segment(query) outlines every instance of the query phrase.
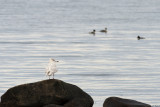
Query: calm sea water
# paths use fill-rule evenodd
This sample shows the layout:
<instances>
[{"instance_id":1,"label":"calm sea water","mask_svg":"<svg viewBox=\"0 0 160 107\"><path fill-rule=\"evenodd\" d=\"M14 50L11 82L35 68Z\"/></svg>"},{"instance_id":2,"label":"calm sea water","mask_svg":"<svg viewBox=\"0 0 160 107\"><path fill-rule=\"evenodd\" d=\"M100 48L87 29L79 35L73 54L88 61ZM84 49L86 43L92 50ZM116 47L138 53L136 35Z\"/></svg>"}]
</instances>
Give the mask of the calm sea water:
<instances>
[{"instance_id":1,"label":"calm sea water","mask_svg":"<svg viewBox=\"0 0 160 107\"><path fill-rule=\"evenodd\" d=\"M45 68L50 57L60 61L57 65L58 71L55 76L55 78L74 84L78 86L91 95L94 100L94 107L102 107L103 102L107 97L114 96L133 99L154 105L160 105L160 29L160 1L158 0L80 0L0 0L0 78L0 96L5 93L7 89L17 85L48 79L44 74ZM98 31L107 27L108 29L108 34L97 32L95 36L88 34L88 32L94 29ZM138 35L145 37L147 39L141 40L136 40Z\"/></svg>"}]
</instances>

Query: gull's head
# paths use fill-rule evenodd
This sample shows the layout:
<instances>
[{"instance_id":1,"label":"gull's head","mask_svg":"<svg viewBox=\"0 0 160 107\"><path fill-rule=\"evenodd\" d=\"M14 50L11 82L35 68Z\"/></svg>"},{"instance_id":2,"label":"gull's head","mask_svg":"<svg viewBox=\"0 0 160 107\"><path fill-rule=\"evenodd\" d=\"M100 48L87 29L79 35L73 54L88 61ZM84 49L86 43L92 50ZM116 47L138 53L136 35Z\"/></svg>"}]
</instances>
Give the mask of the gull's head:
<instances>
[{"instance_id":1,"label":"gull's head","mask_svg":"<svg viewBox=\"0 0 160 107\"><path fill-rule=\"evenodd\" d=\"M107 30L107 28L104 29Z\"/></svg>"},{"instance_id":2,"label":"gull's head","mask_svg":"<svg viewBox=\"0 0 160 107\"><path fill-rule=\"evenodd\" d=\"M56 59L50 58L49 61L52 62L60 62L55 60Z\"/></svg>"}]
</instances>

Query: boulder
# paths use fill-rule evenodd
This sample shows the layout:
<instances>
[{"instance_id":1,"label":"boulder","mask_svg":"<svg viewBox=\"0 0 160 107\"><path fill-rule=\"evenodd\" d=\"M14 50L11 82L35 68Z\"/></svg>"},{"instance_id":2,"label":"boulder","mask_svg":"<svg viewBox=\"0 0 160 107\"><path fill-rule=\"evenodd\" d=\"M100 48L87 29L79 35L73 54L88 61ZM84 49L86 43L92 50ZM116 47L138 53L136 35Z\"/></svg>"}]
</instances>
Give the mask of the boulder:
<instances>
[{"instance_id":1,"label":"boulder","mask_svg":"<svg viewBox=\"0 0 160 107\"><path fill-rule=\"evenodd\" d=\"M20 85L9 89L1 98L1 102L4 107L41 107L49 105L54 107L64 106L67 107L92 107L93 103L94 103L92 98L88 94L78 87L74 85L64 82L60 80L53 79L49 79L49 80L40 81L38 82ZM51 104L56 104L54 105L50 105Z\"/></svg>"},{"instance_id":2,"label":"boulder","mask_svg":"<svg viewBox=\"0 0 160 107\"><path fill-rule=\"evenodd\" d=\"M65 107L63 106L52 104L48 105L42 107Z\"/></svg>"},{"instance_id":3,"label":"boulder","mask_svg":"<svg viewBox=\"0 0 160 107\"><path fill-rule=\"evenodd\" d=\"M149 105L144 103L129 99L125 99L116 97L110 97L106 99L103 104L103 107L152 107Z\"/></svg>"}]
</instances>

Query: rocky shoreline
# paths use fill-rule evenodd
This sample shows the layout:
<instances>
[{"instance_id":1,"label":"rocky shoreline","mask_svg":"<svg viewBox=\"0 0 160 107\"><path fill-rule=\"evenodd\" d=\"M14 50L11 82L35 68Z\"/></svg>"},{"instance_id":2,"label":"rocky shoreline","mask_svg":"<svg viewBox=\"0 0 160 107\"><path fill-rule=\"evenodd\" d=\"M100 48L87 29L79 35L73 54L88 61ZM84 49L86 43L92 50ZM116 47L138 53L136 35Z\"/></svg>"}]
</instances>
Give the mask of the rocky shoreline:
<instances>
[{"instance_id":1,"label":"rocky shoreline","mask_svg":"<svg viewBox=\"0 0 160 107\"><path fill-rule=\"evenodd\" d=\"M50 80L46 80L33 83L19 85L12 88L8 89L6 93L4 93L1 97L0 107L92 107L94 103L94 102L91 96L85 92L80 88L75 85L64 82L60 80L54 79L48 79ZM148 104L147 104L133 100L120 98L116 97L108 97L104 102L103 107L152 107Z\"/></svg>"}]
</instances>

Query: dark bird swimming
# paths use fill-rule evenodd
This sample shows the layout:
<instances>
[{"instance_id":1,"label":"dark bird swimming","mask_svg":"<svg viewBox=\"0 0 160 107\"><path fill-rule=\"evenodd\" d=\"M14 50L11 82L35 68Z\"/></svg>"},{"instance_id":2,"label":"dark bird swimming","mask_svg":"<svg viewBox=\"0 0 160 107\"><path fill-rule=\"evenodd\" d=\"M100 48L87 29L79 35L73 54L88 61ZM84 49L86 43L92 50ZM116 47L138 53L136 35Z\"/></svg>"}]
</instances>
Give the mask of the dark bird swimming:
<instances>
[{"instance_id":1,"label":"dark bird swimming","mask_svg":"<svg viewBox=\"0 0 160 107\"><path fill-rule=\"evenodd\" d=\"M105 30L100 30L100 32L108 33L107 32L107 28L103 29Z\"/></svg>"},{"instance_id":2,"label":"dark bird swimming","mask_svg":"<svg viewBox=\"0 0 160 107\"><path fill-rule=\"evenodd\" d=\"M138 34L137 39L139 40L142 39L146 39L144 37L140 37Z\"/></svg>"},{"instance_id":3,"label":"dark bird swimming","mask_svg":"<svg viewBox=\"0 0 160 107\"><path fill-rule=\"evenodd\" d=\"M88 33L91 34L95 35L96 30L95 29L91 32Z\"/></svg>"}]
</instances>

